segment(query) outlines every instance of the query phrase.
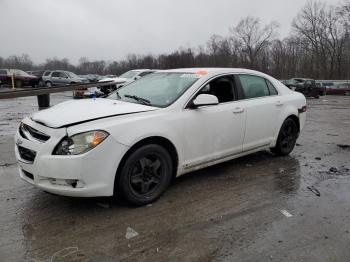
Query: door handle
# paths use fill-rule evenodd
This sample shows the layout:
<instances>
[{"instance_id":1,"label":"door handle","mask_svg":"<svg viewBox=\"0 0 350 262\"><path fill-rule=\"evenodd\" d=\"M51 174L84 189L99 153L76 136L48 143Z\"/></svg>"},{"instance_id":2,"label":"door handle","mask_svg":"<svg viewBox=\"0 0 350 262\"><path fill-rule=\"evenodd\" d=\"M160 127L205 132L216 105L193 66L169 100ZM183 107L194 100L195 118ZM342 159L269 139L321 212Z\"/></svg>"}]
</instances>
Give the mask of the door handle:
<instances>
[{"instance_id":1,"label":"door handle","mask_svg":"<svg viewBox=\"0 0 350 262\"><path fill-rule=\"evenodd\" d=\"M281 101L277 101L276 104L276 106L283 106L283 103Z\"/></svg>"},{"instance_id":2,"label":"door handle","mask_svg":"<svg viewBox=\"0 0 350 262\"><path fill-rule=\"evenodd\" d=\"M234 114L243 113L244 112L244 108L238 107L236 107L233 111Z\"/></svg>"}]
</instances>

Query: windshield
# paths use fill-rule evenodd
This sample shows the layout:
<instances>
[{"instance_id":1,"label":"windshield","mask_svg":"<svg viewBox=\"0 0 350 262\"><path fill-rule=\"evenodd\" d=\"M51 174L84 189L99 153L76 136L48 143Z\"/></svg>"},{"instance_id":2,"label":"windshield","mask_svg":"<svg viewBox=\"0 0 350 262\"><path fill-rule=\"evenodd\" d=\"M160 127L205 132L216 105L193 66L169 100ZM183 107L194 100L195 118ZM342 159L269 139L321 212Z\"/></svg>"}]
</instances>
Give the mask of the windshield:
<instances>
[{"instance_id":1,"label":"windshield","mask_svg":"<svg viewBox=\"0 0 350 262\"><path fill-rule=\"evenodd\" d=\"M67 72L66 70L66 75L67 73L69 77L72 78L79 78L77 75L71 72Z\"/></svg>"},{"instance_id":2,"label":"windshield","mask_svg":"<svg viewBox=\"0 0 350 262\"><path fill-rule=\"evenodd\" d=\"M169 73L163 72L161 73L156 73L148 75L134 82L123 87L109 95L108 98L113 99L136 103L145 104L152 106L159 107L167 107L180 97L184 92L198 80L199 76L195 74L173 73L174 72Z\"/></svg>"},{"instance_id":3,"label":"windshield","mask_svg":"<svg viewBox=\"0 0 350 262\"><path fill-rule=\"evenodd\" d=\"M31 76L29 74L21 70L14 70L14 74L18 76Z\"/></svg>"},{"instance_id":4,"label":"windshield","mask_svg":"<svg viewBox=\"0 0 350 262\"><path fill-rule=\"evenodd\" d=\"M119 76L121 78L132 78L136 76L139 72L137 71L129 71Z\"/></svg>"}]
</instances>

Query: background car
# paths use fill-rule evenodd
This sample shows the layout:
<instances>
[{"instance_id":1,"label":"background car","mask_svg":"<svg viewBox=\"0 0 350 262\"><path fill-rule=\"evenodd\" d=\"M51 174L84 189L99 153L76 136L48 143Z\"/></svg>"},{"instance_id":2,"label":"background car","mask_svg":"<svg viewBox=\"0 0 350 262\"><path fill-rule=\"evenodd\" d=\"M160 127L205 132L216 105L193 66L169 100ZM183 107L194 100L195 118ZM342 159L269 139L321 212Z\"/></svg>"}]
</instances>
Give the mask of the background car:
<instances>
[{"instance_id":1,"label":"background car","mask_svg":"<svg viewBox=\"0 0 350 262\"><path fill-rule=\"evenodd\" d=\"M308 97L312 97L319 98L319 96L327 95L326 94L326 87L324 86L317 85L315 80L314 79L300 78L291 78L293 79L286 80L284 84L288 87L294 91L299 92L303 94Z\"/></svg>"},{"instance_id":2,"label":"background car","mask_svg":"<svg viewBox=\"0 0 350 262\"><path fill-rule=\"evenodd\" d=\"M37 70L35 71L27 71L28 74L32 75L37 77L39 81L39 86L44 86L44 83L42 79L43 74L47 71L45 70Z\"/></svg>"},{"instance_id":3,"label":"background car","mask_svg":"<svg viewBox=\"0 0 350 262\"><path fill-rule=\"evenodd\" d=\"M327 86L327 94L332 95L350 95L350 83L337 83L331 86Z\"/></svg>"},{"instance_id":4,"label":"background car","mask_svg":"<svg viewBox=\"0 0 350 262\"><path fill-rule=\"evenodd\" d=\"M153 73L158 71L160 70L142 69L139 69L135 70L130 70L123 74L118 77L108 78L104 78L98 81L99 82L107 82L109 81L114 82L109 86L107 86L101 87L101 91L106 94L107 94L114 90L132 82L145 76Z\"/></svg>"},{"instance_id":5,"label":"background car","mask_svg":"<svg viewBox=\"0 0 350 262\"><path fill-rule=\"evenodd\" d=\"M85 98L93 98L100 97L106 94L99 89L101 88L95 87L91 87L89 88L85 88L77 89L73 91L73 97L74 99Z\"/></svg>"},{"instance_id":6,"label":"background car","mask_svg":"<svg viewBox=\"0 0 350 262\"><path fill-rule=\"evenodd\" d=\"M85 75L77 75L80 77L84 79L86 79L91 83L97 82L98 81L102 79L103 77L99 75L95 74L89 74Z\"/></svg>"},{"instance_id":7,"label":"background car","mask_svg":"<svg viewBox=\"0 0 350 262\"><path fill-rule=\"evenodd\" d=\"M35 76L29 74L21 70L15 69L0 69L0 80L1 84L12 85L12 75L14 76L15 88L20 88L26 86L36 87L39 83L39 78Z\"/></svg>"},{"instance_id":8,"label":"background car","mask_svg":"<svg viewBox=\"0 0 350 262\"><path fill-rule=\"evenodd\" d=\"M76 75L75 73L67 71L59 70L55 70L53 71L47 71L43 74L42 79L42 80L45 85L45 86L49 87L57 85L64 85L80 83L88 83L89 81Z\"/></svg>"}]
</instances>

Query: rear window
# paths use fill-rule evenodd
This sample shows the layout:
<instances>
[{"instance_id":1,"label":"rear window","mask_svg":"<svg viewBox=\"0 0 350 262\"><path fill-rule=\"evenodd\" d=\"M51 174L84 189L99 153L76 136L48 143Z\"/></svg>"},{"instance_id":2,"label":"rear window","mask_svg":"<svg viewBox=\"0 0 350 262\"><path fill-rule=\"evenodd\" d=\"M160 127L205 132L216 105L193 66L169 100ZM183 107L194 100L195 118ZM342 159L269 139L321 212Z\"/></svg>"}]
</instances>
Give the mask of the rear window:
<instances>
[{"instance_id":1,"label":"rear window","mask_svg":"<svg viewBox=\"0 0 350 262\"><path fill-rule=\"evenodd\" d=\"M0 70L0 75L7 75L7 70Z\"/></svg>"},{"instance_id":2,"label":"rear window","mask_svg":"<svg viewBox=\"0 0 350 262\"><path fill-rule=\"evenodd\" d=\"M46 76L50 75L51 71L46 71L44 74L44 76Z\"/></svg>"}]
</instances>

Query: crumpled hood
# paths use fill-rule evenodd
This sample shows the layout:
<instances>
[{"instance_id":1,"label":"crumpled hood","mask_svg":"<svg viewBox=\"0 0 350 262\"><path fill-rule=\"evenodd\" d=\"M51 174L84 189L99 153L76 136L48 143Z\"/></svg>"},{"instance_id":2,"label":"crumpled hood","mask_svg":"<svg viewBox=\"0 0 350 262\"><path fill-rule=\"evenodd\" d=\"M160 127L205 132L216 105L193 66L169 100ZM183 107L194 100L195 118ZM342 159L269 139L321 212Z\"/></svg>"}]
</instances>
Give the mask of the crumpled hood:
<instances>
[{"instance_id":1,"label":"crumpled hood","mask_svg":"<svg viewBox=\"0 0 350 262\"><path fill-rule=\"evenodd\" d=\"M72 101L63 102L48 109L34 113L31 117L32 120L43 124L48 127L57 128L81 123L108 117L150 111L156 110L160 108L138 104L109 99L99 98L101 99L87 99L76 101L70 100Z\"/></svg>"}]
</instances>

